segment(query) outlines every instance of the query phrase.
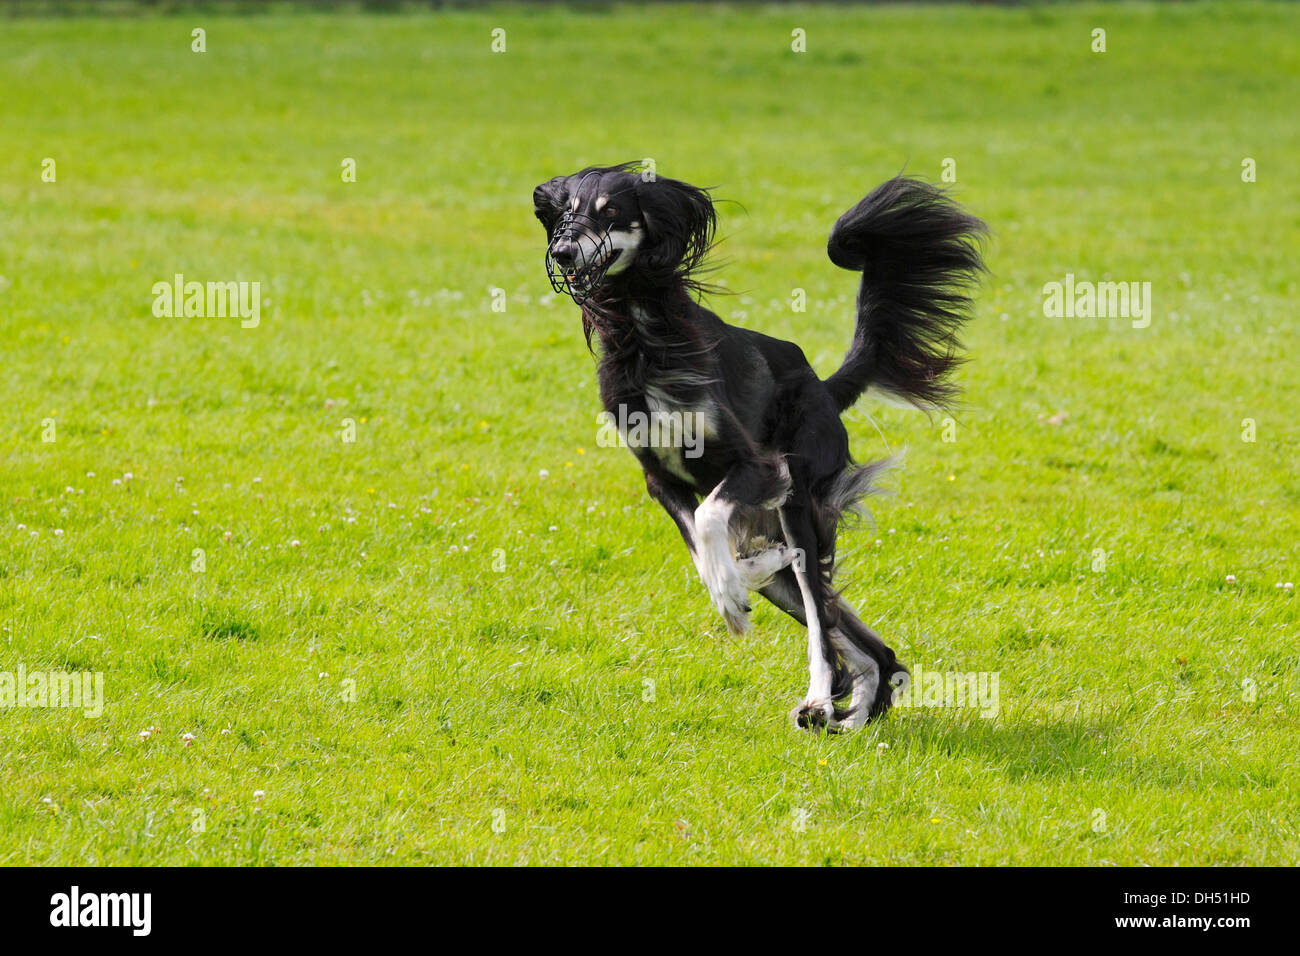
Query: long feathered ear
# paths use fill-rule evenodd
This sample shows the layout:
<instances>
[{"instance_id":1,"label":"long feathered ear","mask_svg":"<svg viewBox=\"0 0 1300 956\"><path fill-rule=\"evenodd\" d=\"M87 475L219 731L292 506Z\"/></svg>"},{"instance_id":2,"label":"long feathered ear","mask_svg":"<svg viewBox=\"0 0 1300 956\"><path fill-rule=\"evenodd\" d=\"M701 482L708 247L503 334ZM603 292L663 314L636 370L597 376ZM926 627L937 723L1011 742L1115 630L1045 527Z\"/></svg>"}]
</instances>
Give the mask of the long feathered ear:
<instances>
[{"instance_id":1,"label":"long feathered ear","mask_svg":"<svg viewBox=\"0 0 1300 956\"><path fill-rule=\"evenodd\" d=\"M677 180L659 178L651 181L638 181L635 187L647 237L637 252L637 260L643 267L654 271L686 277L699 266L712 245L716 226L716 212L708 191Z\"/></svg>"},{"instance_id":2,"label":"long feathered ear","mask_svg":"<svg viewBox=\"0 0 1300 956\"><path fill-rule=\"evenodd\" d=\"M536 187L533 194L535 215L545 228L549 239L559 221L568 198L565 184L568 177L560 176L552 179Z\"/></svg>"}]
</instances>

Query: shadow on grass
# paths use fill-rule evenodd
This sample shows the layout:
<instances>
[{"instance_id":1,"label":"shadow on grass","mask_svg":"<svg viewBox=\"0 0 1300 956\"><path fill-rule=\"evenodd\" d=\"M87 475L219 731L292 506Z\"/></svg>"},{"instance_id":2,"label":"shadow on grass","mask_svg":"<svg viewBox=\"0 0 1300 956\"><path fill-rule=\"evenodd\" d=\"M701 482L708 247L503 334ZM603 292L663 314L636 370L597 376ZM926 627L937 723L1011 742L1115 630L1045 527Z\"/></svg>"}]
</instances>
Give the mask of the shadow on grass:
<instances>
[{"instance_id":1,"label":"shadow on grass","mask_svg":"<svg viewBox=\"0 0 1300 956\"><path fill-rule=\"evenodd\" d=\"M1117 718L1080 719L1070 718L1038 723L1023 721L1005 722L974 717L957 720L935 714L909 714L891 728L892 746L897 749L908 748L919 754L933 754L958 759L967 758L984 763L1015 781L1071 776L1094 780L1123 780L1131 783L1173 788L1187 787L1204 776L1205 767L1184 761L1174 751L1178 742L1173 742L1159 758L1136 752L1124 735L1133 733ZM1222 767L1228 778L1240 776L1240 771Z\"/></svg>"}]
</instances>

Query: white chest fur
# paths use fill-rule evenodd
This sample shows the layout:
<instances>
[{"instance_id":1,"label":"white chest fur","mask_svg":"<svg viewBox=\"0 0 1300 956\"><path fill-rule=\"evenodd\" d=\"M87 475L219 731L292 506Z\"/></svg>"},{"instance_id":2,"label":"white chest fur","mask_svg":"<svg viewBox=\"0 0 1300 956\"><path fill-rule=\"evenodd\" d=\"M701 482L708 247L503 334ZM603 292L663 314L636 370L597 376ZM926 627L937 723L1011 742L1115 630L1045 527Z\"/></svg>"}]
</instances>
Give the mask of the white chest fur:
<instances>
[{"instance_id":1,"label":"white chest fur","mask_svg":"<svg viewBox=\"0 0 1300 956\"><path fill-rule=\"evenodd\" d=\"M648 444L651 451L667 471L689 483L694 483L685 461L699 458L704 454L706 442L715 436L714 410L711 406L687 407L677 403L663 391L651 386L646 389L645 397L651 424Z\"/></svg>"}]
</instances>

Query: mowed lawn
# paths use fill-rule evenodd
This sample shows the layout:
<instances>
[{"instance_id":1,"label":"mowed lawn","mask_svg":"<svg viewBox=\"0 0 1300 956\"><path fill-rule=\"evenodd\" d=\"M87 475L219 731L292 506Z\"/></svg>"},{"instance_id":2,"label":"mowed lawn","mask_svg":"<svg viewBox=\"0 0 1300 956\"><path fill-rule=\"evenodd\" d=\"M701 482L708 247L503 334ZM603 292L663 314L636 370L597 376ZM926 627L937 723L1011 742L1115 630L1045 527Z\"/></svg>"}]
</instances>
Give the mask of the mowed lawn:
<instances>
[{"instance_id":1,"label":"mowed lawn","mask_svg":"<svg viewBox=\"0 0 1300 956\"><path fill-rule=\"evenodd\" d=\"M588 14L510 7L451 14L0 20L0 670L102 672L104 710L0 708L0 864L686 863L1295 864L1298 854L1300 613L1300 507L1297 303L1300 9L1226 3L1172 7L612 9ZM850 736L809 737L787 721L807 682L803 630L765 606L744 638L729 637L629 453L597 444L598 396L575 305L550 293L530 194L537 182L583 165L650 157L660 173L718 187L724 319L797 341L825 376L849 345L856 278L827 262L823 243L835 216L900 168L937 182L950 158L956 194L995 231L953 422L867 402L847 419L859 460L907 448L907 465L843 545L846 595L914 668L999 675L999 709L912 707ZM1153 319L1045 317L1041 290L1065 278L1150 282ZM260 281L262 319L154 317L154 282ZM207 53L191 52L193 28L205 28Z\"/></svg>"}]
</instances>

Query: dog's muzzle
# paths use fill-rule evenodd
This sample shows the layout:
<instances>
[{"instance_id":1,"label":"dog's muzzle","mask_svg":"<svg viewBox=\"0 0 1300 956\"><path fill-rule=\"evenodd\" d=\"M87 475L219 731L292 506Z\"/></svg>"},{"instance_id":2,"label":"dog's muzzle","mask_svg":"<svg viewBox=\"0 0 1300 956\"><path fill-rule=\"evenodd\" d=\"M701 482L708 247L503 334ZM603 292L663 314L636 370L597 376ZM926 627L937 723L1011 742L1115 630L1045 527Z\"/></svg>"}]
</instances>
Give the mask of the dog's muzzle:
<instances>
[{"instance_id":1,"label":"dog's muzzle","mask_svg":"<svg viewBox=\"0 0 1300 956\"><path fill-rule=\"evenodd\" d=\"M620 252L614 249L608 226L588 216L571 212L565 214L556 228L548 246L545 259L548 276L555 291L568 294L580 305L587 299L605 276Z\"/></svg>"}]
</instances>

